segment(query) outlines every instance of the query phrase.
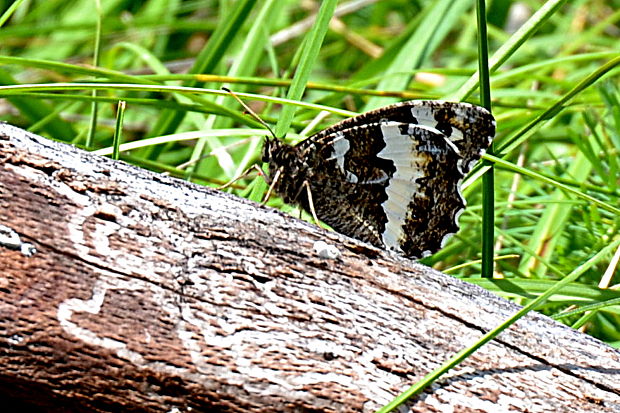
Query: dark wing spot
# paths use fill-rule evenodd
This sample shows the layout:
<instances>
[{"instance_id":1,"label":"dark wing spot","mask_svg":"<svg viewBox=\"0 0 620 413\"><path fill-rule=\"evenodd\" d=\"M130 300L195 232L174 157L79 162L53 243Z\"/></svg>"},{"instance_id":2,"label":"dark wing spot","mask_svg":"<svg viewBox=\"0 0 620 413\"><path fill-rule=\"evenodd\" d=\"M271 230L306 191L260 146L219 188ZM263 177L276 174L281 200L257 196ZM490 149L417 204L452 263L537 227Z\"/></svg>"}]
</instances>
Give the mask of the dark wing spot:
<instances>
[{"instance_id":1,"label":"dark wing spot","mask_svg":"<svg viewBox=\"0 0 620 413\"><path fill-rule=\"evenodd\" d=\"M452 133L452 127L449 123L445 122L438 122L438 123L435 128L444 134L445 136L450 137Z\"/></svg>"}]
</instances>

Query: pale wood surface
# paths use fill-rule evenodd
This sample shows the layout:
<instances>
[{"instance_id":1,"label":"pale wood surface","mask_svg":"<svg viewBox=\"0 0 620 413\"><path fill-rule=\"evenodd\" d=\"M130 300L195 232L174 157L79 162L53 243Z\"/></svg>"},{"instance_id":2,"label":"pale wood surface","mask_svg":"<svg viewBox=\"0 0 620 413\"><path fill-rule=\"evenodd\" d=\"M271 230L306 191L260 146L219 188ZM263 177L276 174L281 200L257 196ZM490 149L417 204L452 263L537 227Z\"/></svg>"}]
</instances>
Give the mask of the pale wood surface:
<instances>
[{"instance_id":1,"label":"pale wood surface","mask_svg":"<svg viewBox=\"0 0 620 413\"><path fill-rule=\"evenodd\" d=\"M373 411L517 310L516 306L483 290L407 260L397 258L283 214L236 197L105 159L0 123L0 222L3 245L0 249L0 396L23 406L38 406L41 411L190 411L271 412L288 411L343 412ZM620 412L620 353L598 341L560 325L541 315L530 315L417 398L408 407L414 412ZM341 255L334 259L319 258L312 245L321 240L339 249ZM20 240L7 243L7 231Z\"/></svg>"}]
</instances>

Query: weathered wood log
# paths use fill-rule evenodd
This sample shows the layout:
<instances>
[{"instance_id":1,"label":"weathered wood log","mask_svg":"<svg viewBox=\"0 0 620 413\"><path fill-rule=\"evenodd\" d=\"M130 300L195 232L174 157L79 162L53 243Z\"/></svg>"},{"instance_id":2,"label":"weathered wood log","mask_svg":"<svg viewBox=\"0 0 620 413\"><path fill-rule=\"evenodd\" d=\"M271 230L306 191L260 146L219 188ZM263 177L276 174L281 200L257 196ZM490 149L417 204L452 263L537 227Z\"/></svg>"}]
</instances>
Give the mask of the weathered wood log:
<instances>
[{"instance_id":1,"label":"weathered wood log","mask_svg":"<svg viewBox=\"0 0 620 413\"><path fill-rule=\"evenodd\" d=\"M279 212L224 193L112 161L4 124L0 125L0 393L3 400L49 412L124 411L164 412L183 411L278 412L284 411L353 412L373 411L517 310L516 306L481 289L410 261L401 259ZM529 315L411 402L410 411L545 412L620 412L620 352L538 314ZM337 257L323 258L315 248L318 240L338 249Z\"/></svg>"}]
</instances>

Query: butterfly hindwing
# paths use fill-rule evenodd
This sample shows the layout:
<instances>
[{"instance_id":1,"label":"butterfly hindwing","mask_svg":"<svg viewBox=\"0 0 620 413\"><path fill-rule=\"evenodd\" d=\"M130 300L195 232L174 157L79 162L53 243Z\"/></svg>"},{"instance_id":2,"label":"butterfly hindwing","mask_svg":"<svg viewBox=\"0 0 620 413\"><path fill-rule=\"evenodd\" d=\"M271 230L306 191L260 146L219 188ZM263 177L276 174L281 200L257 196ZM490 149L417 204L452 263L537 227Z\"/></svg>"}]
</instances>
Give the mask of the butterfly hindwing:
<instances>
[{"instance_id":1,"label":"butterfly hindwing","mask_svg":"<svg viewBox=\"0 0 620 413\"><path fill-rule=\"evenodd\" d=\"M458 185L463 176L457 165L460 158L455 147L441 132L426 126L396 122L380 122L361 125L338 131L325 137L324 143L309 158L314 158L310 182L316 214L336 230L351 236L406 255L420 257L440 248L444 238L458 229L455 218L465 205L458 190ZM328 193L338 193L338 197L329 197Z\"/></svg>"}]
</instances>

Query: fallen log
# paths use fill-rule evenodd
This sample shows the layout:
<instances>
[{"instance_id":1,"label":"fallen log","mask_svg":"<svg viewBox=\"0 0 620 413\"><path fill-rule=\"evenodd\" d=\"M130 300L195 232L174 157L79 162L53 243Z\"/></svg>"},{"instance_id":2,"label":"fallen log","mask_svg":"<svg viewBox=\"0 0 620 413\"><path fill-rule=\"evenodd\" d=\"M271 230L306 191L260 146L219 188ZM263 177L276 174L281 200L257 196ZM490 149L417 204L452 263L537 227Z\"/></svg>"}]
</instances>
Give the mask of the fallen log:
<instances>
[{"instance_id":1,"label":"fallen log","mask_svg":"<svg viewBox=\"0 0 620 413\"><path fill-rule=\"evenodd\" d=\"M49 412L133 411L138 412L208 411L245 412L372 412L516 311L519 307L482 289L273 210L228 194L96 156L65 144L54 142L0 123L0 396L15 406ZM620 412L620 353L598 341L537 314L530 314L409 403L409 411L510 412Z\"/></svg>"}]
</instances>

